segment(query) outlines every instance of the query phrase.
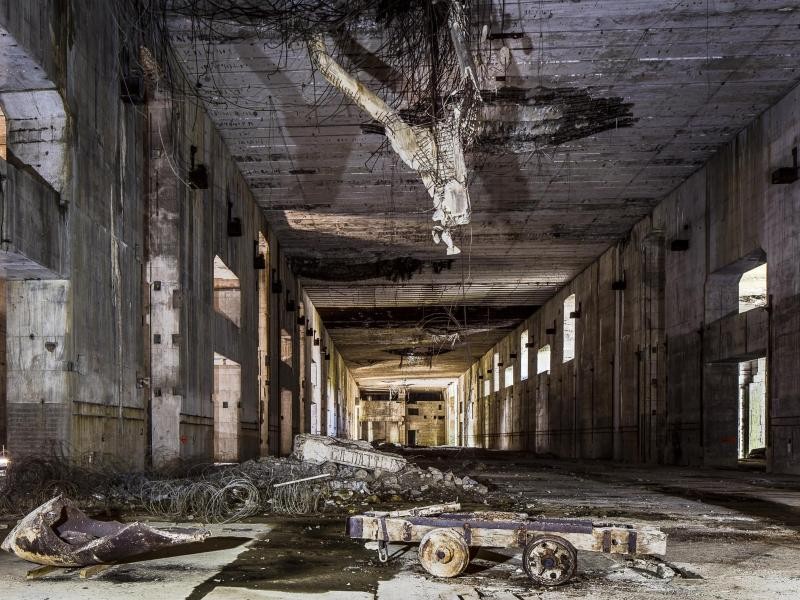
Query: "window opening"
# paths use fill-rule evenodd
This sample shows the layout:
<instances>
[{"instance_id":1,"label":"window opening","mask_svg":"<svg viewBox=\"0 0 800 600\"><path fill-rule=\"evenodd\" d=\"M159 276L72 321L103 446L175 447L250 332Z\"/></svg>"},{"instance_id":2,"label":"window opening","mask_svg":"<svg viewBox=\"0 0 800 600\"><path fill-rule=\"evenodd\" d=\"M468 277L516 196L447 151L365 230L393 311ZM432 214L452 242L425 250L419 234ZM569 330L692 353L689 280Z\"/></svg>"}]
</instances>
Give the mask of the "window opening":
<instances>
[{"instance_id":1,"label":"window opening","mask_svg":"<svg viewBox=\"0 0 800 600\"><path fill-rule=\"evenodd\" d=\"M522 382L528 379L529 367L528 337L528 330L524 330L520 335L520 378Z\"/></svg>"},{"instance_id":2,"label":"window opening","mask_svg":"<svg viewBox=\"0 0 800 600\"><path fill-rule=\"evenodd\" d=\"M537 353L537 374L548 373L550 372L550 364L551 352L550 345L548 344L539 349Z\"/></svg>"},{"instance_id":3,"label":"window opening","mask_svg":"<svg viewBox=\"0 0 800 600\"><path fill-rule=\"evenodd\" d=\"M563 307L563 363L570 362L575 356L575 346L576 324L575 318L571 315L576 311L576 299L575 294L571 294L564 302Z\"/></svg>"},{"instance_id":4,"label":"window opening","mask_svg":"<svg viewBox=\"0 0 800 600\"><path fill-rule=\"evenodd\" d=\"M219 256L215 256L214 262L213 279L213 304L214 310L233 323L236 327L240 327L241 315L241 290L239 278L235 274L223 261Z\"/></svg>"}]
</instances>

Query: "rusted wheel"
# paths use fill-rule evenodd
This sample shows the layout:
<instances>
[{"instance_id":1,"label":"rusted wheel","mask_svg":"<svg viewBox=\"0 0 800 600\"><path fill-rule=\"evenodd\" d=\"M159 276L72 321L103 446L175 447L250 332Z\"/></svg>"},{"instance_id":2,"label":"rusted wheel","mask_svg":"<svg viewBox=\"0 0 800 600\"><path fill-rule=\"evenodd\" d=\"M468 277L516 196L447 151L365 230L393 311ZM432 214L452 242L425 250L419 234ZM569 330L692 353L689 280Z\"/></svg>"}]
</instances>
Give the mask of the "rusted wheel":
<instances>
[{"instance_id":1,"label":"rusted wheel","mask_svg":"<svg viewBox=\"0 0 800 600\"><path fill-rule=\"evenodd\" d=\"M470 555L468 546L461 534L450 529L438 528L430 531L424 536L419 545L419 560L423 567L431 574L438 577L454 577L462 573L469 563Z\"/></svg>"},{"instance_id":2,"label":"rusted wheel","mask_svg":"<svg viewBox=\"0 0 800 600\"><path fill-rule=\"evenodd\" d=\"M535 583L546 586L555 586L560 585L572 578L577 569L577 553L574 547L566 540L558 536L546 535L531 540L526 546L523 553L523 566L530 579Z\"/></svg>"}]
</instances>

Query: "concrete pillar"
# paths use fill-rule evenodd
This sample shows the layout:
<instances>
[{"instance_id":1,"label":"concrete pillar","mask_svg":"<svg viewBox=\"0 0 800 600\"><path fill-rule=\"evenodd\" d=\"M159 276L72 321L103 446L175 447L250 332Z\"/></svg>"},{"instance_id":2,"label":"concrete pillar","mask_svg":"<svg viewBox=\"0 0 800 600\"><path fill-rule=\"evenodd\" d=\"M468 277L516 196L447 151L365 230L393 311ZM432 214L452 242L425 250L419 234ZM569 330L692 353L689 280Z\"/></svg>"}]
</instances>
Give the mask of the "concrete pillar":
<instances>
[{"instance_id":1,"label":"concrete pillar","mask_svg":"<svg viewBox=\"0 0 800 600\"><path fill-rule=\"evenodd\" d=\"M0 279L0 450L3 445L7 445L6 426L6 396L7 392L6 379L6 365L7 361L6 342L6 282ZM2 131L0 131L0 143L2 143Z\"/></svg>"},{"instance_id":2,"label":"concrete pillar","mask_svg":"<svg viewBox=\"0 0 800 600\"><path fill-rule=\"evenodd\" d=\"M73 383L77 368L87 368L68 361L67 334L69 322L69 306L70 286L68 281L11 281L6 283L7 423L8 448L13 455L59 453L70 454L70 420Z\"/></svg>"},{"instance_id":3,"label":"concrete pillar","mask_svg":"<svg viewBox=\"0 0 800 600\"><path fill-rule=\"evenodd\" d=\"M149 251L146 273L150 294L150 332L151 388L150 408L151 458L154 465L162 465L180 457L180 417L182 398L181 382L180 323L181 319L180 256L180 201L178 195L178 180L171 164L173 147L171 120L171 101L160 97L149 105L150 164L148 197Z\"/></svg>"}]
</instances>

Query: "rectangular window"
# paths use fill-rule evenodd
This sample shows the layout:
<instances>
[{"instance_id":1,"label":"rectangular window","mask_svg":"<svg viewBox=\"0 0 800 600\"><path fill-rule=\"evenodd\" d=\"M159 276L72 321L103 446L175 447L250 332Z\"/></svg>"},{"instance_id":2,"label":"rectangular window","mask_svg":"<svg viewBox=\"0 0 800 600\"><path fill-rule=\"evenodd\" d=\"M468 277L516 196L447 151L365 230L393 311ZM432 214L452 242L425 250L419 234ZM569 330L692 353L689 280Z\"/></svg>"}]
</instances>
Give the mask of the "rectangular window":
<instances>
[{"instance_id":1,"label":"rectangular window","mask_svg":"<svg viewBox=\"0 0 800 600\"><path fill-rule=\"evenodd\" d=\"M550 360L551 354L550 345L548 344L539 349L537 355L537 374L548 373L550 372Z\"/></svg>"},{"instance_id":2,"label":"rectangular window","mask_svg":"<svg viewBox=\"0 0 800 600\"><path fill-rule=\"evenodd\" d=\"M486 397L490 395L491 391L491 381L488 379L484 379L483 386L483 396Z\"/></svg>"},{"instance_id":3,"label":"rectangular window","mask_svg":"<svg viewBox=\"0 0 800 600\"><path fill-rule=\"evenodd\" d=\"M739 313L748 311L758 307L763 307L767 305L767 263L761 265L743 273L739 282Z\"/></svg>"},{"instance_id":4,"label":"rectangular window","mask_svg":"<svg viewBox=\"0 0 800 600\"><path fill-rule=\"evenodd\" d=\"M499 353L495 352L493 356L493 369L494 391L499 391L500 387L500 362Z\"/></svg>"},{"instance_id":5,"label":"rectangular window","mask_svg":"<svg viewBox=\"0 0 800 600\"><path fill-rule=\"evenodd\" d=\"M528 330L524 330L520 335L520 380L524 381L528 379L528 371L529 367L528 363L529 359L529 355L527 346L528 342Z\"/></svg>"},{"instance_id":6,"label":"rectangular window","mask_svg":"<svg viewBox=\"0 0 800 600\"><path fill-rule=\"evenodd\" d=\"M564 302L563 307L563 362L565 363L575 358L575 337L576 332L575 319L572 315L576 309L576 299L575 294L571 294Z\"/></svg>"},{"instance_id":7,"label":"rectangular window","mask_svg":"<svg viewBox=\"0 0 800 600\"><path fill-rule=\"evenodd\" d=\"M6 152L7 128L7 124L5 116L1 108L0 111L0 158L6 160L7 157Z\"/></svg>"},{"instance_id":8,"label":"rectangular window","mask_svg":"<svg viewBox=\"0 0 800 600\"><path fill-rule=\"evenodd\" d=\"M240 280L235 274L223 261L219 256L215 256L213 267L213 304L214 310L230 321L239 328L241 319L241 295Z\"/></svg>"},{"instance_id":9,"label":"rectangular window","mask_svg":"<svg viewBox=\"0 0 800 600\"><path fill-rule=\"evenodd\" d=\"M513 365L509 365L511 366L506 367L504 373L504 387L508 388L513 385L514 381L514 370Z\"/></svg>"},{"instance_id":10,"label":"rectangular window","mask_svg":"<svg viewBox=\"0 0 800 600\"><path fill-rule=\"evenodd\" d=\"M286 330L281 328L281 361L287 365L292 366L293 351L292 346L292 335Z\"/></svg>"}]
</instances>

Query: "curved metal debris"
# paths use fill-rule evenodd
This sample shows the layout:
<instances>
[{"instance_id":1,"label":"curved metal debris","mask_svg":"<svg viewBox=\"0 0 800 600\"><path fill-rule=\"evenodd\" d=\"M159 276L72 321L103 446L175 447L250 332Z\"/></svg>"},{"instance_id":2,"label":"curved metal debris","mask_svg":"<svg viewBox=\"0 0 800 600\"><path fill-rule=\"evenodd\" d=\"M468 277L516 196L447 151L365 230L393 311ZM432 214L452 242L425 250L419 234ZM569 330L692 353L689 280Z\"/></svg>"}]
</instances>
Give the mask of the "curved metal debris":
<instances>
[{"instance_id":1,"label":"curved metal debris","mask_svg":"<svg viewBox=\"0 0 800 600\"><path fill-rule=\"evenodd\" d=\"M116 563L166 547L201 542L210 535L210 531L198 529L159 530L139 522L127 524L111 521L99 521L88 517L68 499L59 495L38 507L23 518L4 540L0 548L33 563L62 567L79 567L91 565Z\"/></svg>"}]
</instances>

